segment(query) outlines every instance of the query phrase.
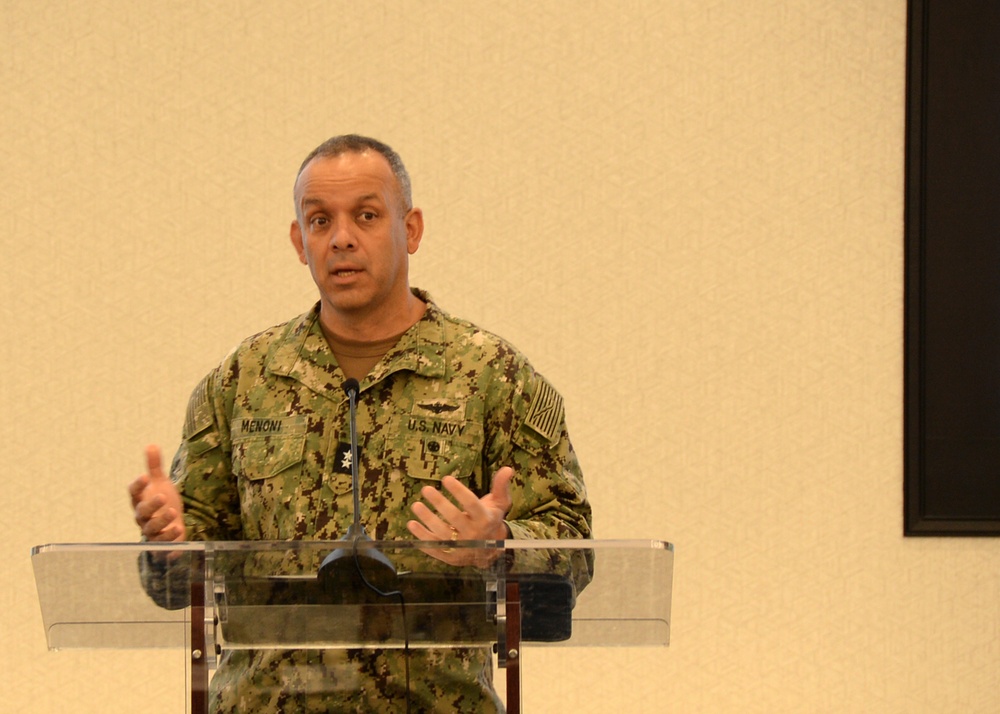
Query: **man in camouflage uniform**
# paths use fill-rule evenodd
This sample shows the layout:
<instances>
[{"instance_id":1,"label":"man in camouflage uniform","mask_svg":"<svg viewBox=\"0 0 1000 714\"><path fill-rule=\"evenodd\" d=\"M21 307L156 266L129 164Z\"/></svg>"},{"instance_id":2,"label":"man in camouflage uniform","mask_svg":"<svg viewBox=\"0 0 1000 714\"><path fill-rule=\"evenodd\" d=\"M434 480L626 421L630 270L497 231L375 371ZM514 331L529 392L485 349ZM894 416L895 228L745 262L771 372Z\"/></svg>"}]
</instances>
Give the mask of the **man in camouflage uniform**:
<instances>
[{"instance_id":1,"label":"man in camouflage uniform","mask_svg":"<svg viewBox=\"0 0 1000 714\"><path fill-rule=\"evenodd\" d=\"M409 179L399 157L386 145L365 137L343 136L326 141L304 160L295 184L296 219L291 226L291 242L319 288L320 302L306 314L247 339L201 382L191 397L180 447L167 479L156 446L147 449L148 471L130 485L135 518L149 540L336 539L343 536L353 519L346 378L357 378L361 523L374 539L471 540L590 537L590 513L580 469L567 434L560 395L505 341L439 309L426 293L408 286L408 257L419 247L423 226L421 210L412 207ZM503 710L492 686L492 656L487 648L417 650L409 655L410 690L406 691L402 650L227 651L212 684L214 712L278 712L403 711L408 696L414 711L487 712Z\"/></svg>"}]
</instances>

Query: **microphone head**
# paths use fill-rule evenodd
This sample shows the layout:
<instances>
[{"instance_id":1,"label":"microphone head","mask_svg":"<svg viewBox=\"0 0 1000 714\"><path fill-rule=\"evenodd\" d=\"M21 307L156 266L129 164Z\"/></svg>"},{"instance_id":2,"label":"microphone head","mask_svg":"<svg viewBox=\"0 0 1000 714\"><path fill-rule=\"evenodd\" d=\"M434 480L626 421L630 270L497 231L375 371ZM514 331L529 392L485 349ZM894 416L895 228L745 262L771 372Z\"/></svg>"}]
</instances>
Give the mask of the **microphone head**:
<instances>
[{"instance_id":1,"label":"microphone head","mask_svg":"<svg viewBox=\"0 0 1000 714\"><path fill-rule=\"evenodd\" d=\"M360 385L357 379L353 378L348 378L350 379L345 380L342 386L343 390L349 395L353 392L358 394Z\"/></svg>"}]
</instances>

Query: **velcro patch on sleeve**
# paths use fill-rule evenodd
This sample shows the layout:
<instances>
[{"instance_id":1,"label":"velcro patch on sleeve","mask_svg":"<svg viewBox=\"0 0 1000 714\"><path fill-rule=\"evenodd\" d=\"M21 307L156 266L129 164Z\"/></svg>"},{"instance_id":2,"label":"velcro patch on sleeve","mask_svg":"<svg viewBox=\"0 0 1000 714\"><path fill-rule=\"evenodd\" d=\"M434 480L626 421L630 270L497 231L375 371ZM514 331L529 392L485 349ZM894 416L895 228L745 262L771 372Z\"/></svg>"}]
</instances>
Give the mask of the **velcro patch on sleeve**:
<instances>
[{"instance_id":1,"label":"velcro patch on sleeve","mask_svg":"<svg viewBox=\"0 0 1000 714\"><path fill-rule=\"evenodd\" d=\"M543 437L550 443L554 443L558 439L561 429L564 408L562 396L542 376L536 376L533 393L524 424Z\"/></svg>"},{"instance_id":2,"label":"velcro patch on sleeve","mask_svg":"<svg viewBox=\"0 0 1000 714\"><path fill-rule=\"evenodd\" d=\"M189 438L212 425L212 411L208 400L207 387L208 377L206 376L194 390L189 400L184 429L184 437Z\"/></svg>"}]
</instances>

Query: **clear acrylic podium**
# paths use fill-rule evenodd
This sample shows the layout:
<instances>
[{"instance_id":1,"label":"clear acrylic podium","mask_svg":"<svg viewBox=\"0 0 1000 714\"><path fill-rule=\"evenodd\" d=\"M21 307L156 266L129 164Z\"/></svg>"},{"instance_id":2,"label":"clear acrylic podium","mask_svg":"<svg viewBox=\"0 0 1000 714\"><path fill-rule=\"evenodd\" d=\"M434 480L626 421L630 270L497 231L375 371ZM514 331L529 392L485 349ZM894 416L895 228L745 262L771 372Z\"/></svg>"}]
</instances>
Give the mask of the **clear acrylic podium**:
<instances>
[{"instance_id":1,"label":"clear acrylic podium","mask_svg":"<svg viewBox=\"0 0 1000 714\"><path fill-rule=\"evenodd\" d=\"M398 649L408 653L420 648L489 647L506 673L506 704L509 714L521 711L520 654L523 646L665 646L669 645L674 546L659 540L530 540L455 543L443 551L440 542L399 541L357 542L357 556L372 548L384 554L397 570L391 578L365 570L365 557L344 557L339 571L318 573L326 555L346 544L341 541L58 544L33 547L32 560L48 648L183 649L187 654L188 712L207 714L211 677L223 651L245 649L315 650L361 648ZM442 560L465 562L469 565L449 565Z\"/></svg>"}]
</instances>

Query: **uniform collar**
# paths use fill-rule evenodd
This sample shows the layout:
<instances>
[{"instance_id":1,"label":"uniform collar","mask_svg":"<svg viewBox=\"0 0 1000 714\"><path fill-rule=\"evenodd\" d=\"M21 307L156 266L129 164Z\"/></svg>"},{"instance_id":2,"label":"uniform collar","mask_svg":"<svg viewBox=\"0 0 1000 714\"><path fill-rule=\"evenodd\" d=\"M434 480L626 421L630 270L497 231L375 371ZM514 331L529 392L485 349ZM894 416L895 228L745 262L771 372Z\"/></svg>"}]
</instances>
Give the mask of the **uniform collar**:
<instances>
[{"instance_id":1,"label":"uniform collar","mask_svg":"<svg viewBox=\"0 0 1000 714\"><path fill-rule=\"evenodd\" d=\"M340 396L340 386L345 378L322 332L319 322L319 302L311 310L290 322L268 361L268 370L274 374L289 377L320 393L335 393ZM403 335L361 383L362 391L368 386L380 382L395 372L408 371L430 378L443 377L446 371L444 313L433 301L427 292L415 288L411 291L428 305L424 315Z\"/></svg>"}]
</instances>

